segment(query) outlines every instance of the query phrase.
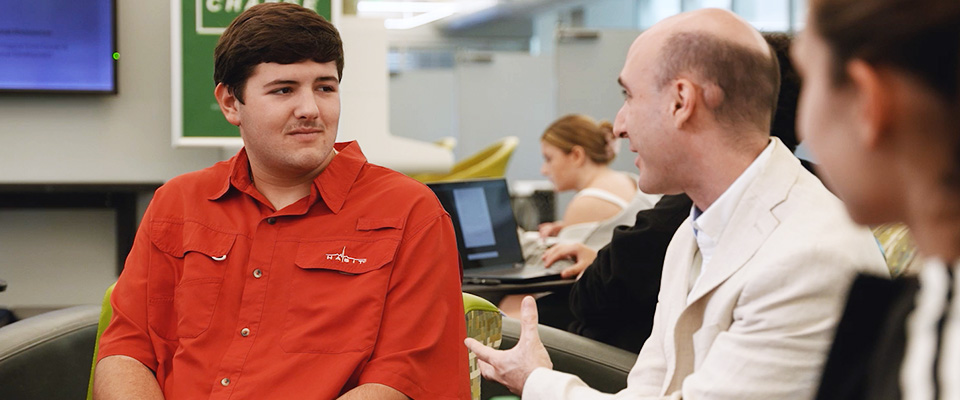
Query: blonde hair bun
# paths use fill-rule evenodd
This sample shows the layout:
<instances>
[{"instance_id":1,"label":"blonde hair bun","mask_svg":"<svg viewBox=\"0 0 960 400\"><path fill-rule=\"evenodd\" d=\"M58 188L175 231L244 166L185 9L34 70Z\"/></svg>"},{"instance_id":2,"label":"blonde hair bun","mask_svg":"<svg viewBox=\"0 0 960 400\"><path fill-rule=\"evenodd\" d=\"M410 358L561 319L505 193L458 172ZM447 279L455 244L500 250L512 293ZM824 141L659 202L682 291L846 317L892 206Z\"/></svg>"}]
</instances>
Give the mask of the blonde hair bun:
<instances>
[{"instance_id":1,"label":"blonde hair bun","mask_svg":"<svg viewBox=\"0 0 960 400\"><path fill-rule=\"evenodd\" d=\"M582 114L570 114L562 117L553 122L543 133L541 140L554 146L568 154L576 146L583 148L588 158L598 164L607 165L615 158L617 150L617 144L612 124L606 121L598 123L590 117Z\"/></svg>"}]
</instances>

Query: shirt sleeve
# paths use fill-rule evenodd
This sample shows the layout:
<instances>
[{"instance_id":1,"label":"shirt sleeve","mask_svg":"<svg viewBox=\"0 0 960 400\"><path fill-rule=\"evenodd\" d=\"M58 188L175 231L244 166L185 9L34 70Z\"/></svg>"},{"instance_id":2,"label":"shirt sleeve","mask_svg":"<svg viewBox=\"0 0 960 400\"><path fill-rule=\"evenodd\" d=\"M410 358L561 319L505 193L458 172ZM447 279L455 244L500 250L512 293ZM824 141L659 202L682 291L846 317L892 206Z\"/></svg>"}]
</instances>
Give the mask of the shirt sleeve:
<instances>
[{"instance_id":1,"label":"shirt sleeve","mask_svg":"<svg viewBox=\"0 0 960 400\"><path fill-rule=\"evenodd\" d=\"M167 363L163 362L165 358L171 357L175 340L165 339L158 335L171 332L162 328L176 321L161 321L172 316L173 298L172 293L173 277L151 276L151 260L161 259L149 236L149 210L138 230L132 249L126 260L124 269L113 290L110 301L112 308L112 316L109 324L101 337L97 361L109 356L118 355L130 356L157 373L160 382L165 375L161 370ZM170 291L169 295L165 295L163 289L168 286Z\"/></svg>"},{"instance_id":2,"label":"shirt sleeve","mask_svg":"<svg viewBox=\"0 0 960 400\"><path fill-rule=\"evenodd\" d=\"M385 303L379 336L370 360L361 374L359 384L378 383L392 387L415 399L470 399L467 350L463 343L466 334L460 280L460 264L454 231L450 218L442 209L420 226L414 226L401 243L396 256Z\"/></svg>"}]
</instances>

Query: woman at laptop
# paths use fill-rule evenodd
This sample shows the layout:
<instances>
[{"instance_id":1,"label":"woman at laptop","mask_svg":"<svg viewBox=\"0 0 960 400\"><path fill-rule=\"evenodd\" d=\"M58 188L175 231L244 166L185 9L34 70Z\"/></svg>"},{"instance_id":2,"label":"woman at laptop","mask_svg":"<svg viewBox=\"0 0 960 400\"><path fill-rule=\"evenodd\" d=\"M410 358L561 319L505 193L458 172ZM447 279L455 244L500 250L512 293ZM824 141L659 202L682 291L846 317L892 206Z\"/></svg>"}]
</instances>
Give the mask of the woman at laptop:
<instances>
[{"instance_id":1,"label":"woman at laptop","mask_svg":"<svg viewBox=\"0 0 960 400\"><path fill-rule=\"evenodd\" d=\"M540 172L554 183L556 191L561 192L573 190L577 192L568 205L561 220L544 223L539 226L540 237L544 238L557 236L560 241L582 243L595 250L609 242L614 226L631 224L637 211L653 207L659 197L646 194L638 190L636 176L611 169L609 165L616 155L618 143L609 122L598 123L584 115L573 114L562 117L554 122L546 129L541 138L541 148L544 160Z\"/></svg>"},{"instance_id":2,"label":"woman at laptop","mask_svg":"<svg viewBox=\"0 0 960 400\"><path fill-rule=\"evenodd\" d=\"M567 206L561 220L544 223L539 226L540 239L555 238L546 242L581 243L595 252L610 242L615 227L619 225L632 225L638 211L652 208L661 196L647 194L637 189L637 175L613 170L608 166L616 156L618 143L609 122L597 122L585 115L571 114L554 121L541 136L541 148L544 160L541 171L554 185L557 192L576 190L576 194ZM512 295L503 298L499 308L509 315L519 317L519 306L522 296ZM527 259L540 258L547 247L524 242L524 254ZM577 277L584 267L569 267L560 272L564 278Z\"/></svg>"}]
</instances>

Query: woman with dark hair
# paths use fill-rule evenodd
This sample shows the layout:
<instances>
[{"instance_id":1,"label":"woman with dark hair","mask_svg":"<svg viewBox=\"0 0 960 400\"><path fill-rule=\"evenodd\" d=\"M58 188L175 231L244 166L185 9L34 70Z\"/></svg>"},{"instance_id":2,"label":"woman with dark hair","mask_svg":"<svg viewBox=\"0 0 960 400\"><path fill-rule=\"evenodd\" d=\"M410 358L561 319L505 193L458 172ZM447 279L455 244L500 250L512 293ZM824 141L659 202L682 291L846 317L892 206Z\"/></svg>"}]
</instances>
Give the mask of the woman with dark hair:
<instances>
[{"instance_id":1,"label":"woman with dark hair","mask_svg":"<svg viewBox=\"0 0 960 400\"><path fill-rule=\"evenodd\" d=\"M794 48L794 59L805 80L797 119L800 136L816 155L821 175L845 203L853 218L864 225L901 221L910 227L919 250L927 259L918 278L891 281L860 277L854 284L819 388L818 399L915 399L960 398L960 302L956 295L960 282L954 275L960 258L960 104L960 0L811 0L807 27Z\"/></svg>"}]
</instances>

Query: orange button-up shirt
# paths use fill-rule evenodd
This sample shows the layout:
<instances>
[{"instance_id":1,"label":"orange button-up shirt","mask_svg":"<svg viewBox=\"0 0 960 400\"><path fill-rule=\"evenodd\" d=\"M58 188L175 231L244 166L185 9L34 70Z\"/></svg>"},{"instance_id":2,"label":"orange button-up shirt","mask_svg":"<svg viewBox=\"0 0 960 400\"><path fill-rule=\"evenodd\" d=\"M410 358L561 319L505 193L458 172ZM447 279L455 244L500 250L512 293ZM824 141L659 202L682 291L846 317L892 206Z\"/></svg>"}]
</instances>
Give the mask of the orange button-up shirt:
<instances>
[{"instance_id":1,"label":"orange button-up shirt","mask_svg":"<svg viewBox=\"0 0 960 400\"><path fill-rule=\"evenodd\" d=\"M366 382L387 385L415 399L470 399L465 332L456 241L451 220L429 188L396 172L368 163L356 143L336 143L337 155L315 180L310 195L278 211L253 186L244 149L228 161L171 180L157 191L143 219L132 250L112 295L113 317L101 340L99 359L116 354L133 357L155 372L166 399L332 399Z\"/></svg>"}]
</instances>

